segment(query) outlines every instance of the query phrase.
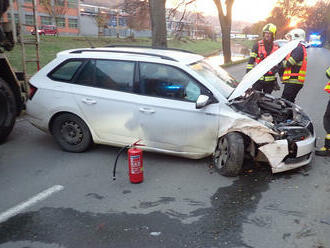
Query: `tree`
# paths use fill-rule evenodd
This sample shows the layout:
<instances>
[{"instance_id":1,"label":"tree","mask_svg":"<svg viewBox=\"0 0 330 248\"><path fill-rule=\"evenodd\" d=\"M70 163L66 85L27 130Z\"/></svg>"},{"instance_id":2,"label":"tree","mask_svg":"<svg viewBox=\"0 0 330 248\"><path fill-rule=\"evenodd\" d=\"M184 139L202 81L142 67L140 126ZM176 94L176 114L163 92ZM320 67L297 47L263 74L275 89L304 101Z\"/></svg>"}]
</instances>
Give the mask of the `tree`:
<instances>
[{"instance_id":1,"label":"tree","mask_svg":"<svg viewBox=\"0 0 330 248\"><path fill-rule=\"evenodd\" d=\"M68 10L68 4L67 0L40 0L40 4L45 7L45 8L50 16L56 21L54 22L58 24L60 18L66 14Z\"/></svg>"},{"instance_id":2,"label":"tree","mask_svg":"<svg viewBox=\"0 0 330 248\"><path fill-rule=\"evenodd\" d=\"M319 1L313 6L309 7L307 11L308 15L304 23L304 27L305 29L308 33L315 32L316 32L325 36L330 28L330 1L325 2L323 1Z\"/></svg>"},{"instance_id":3,"label":"tree","mask_svg":"<svg viewBox=\"0 0 330 248\"><path fill-rule=\"evenodd\" d=\"M231 61L231 45L230 36L232 20L232 8L234 1L235 0L225 0L226 14L226 16L224 13L222 4L221 0L213 0L218 10L218 15L221 28L222 36L222 43L224 58L224 63L230 63Z\"/></svg>"},{"instance_id":4,"label":"tree","mask_svg":"<svg viewBox=\"0 0 330 248\"><path fill-rule=\"evenodd\" d=\"M173 8L169 10L167 18L168 20L175 19L180 20L176 22L174 34L176 39L180 40L182 37L185 28L186 29L191 29L192 27L193 26L188 23L189 22L183 21L189 18L191 21L191 14L189 17L189 14L186 8L197 0L189 0L188 2L185 0L180 0L176 2L176 6ZM180 8L183 8L183 12L179 11Z\"/></svg>"},{"instance_id":5,"label":"tree","mask_svg":"<svg viewBox=\"0 0 330 248\"><path fill-rule=\"evenodd\" d=\"M124 12L128 14L127 24L130 29L138 30L142 30L149 29L150 27L150 20L149 5L149 1L147 0L137 0L139 1L133 0L124 0L118 7L122 9Z\"/></svg>"},{"instance_id":6,"label":"tree","mask_svg":"<svg viewBox=\"0 0 330 248\"><path fill-rule=\"evenodd\" d=\"M109 18L108 14L99 10L96 16L95 15L95 20L98 27L98 37L102 36L103 34L104 36L104 27L106 26L107 22L107 21Z\"/></svg>"},{"instance_id":7,"label":"tree","mask_svg":"<svg viewBox=\"0 0 330 248\"><path fill-rule=\"evenodd\" d=\"M166 15L165 6L166 0L149 0L150 15L151 19L152 41L152 46L155 47L167 47L167 38L166 19Z\"/></svg>"}]
</instances>

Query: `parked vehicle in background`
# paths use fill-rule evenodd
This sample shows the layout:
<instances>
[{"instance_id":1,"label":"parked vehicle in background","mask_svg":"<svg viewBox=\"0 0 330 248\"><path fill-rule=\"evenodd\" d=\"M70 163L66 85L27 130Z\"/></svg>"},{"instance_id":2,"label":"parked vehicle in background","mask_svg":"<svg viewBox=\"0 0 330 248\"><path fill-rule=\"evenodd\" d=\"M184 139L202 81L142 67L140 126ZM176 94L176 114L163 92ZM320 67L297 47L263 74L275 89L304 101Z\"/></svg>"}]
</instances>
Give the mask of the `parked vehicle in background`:
<instances>
[{"instance_id":1,"label":"parked vehicle in background","mask_svg":"<svg viewBox=\"0 0 330 248\"><path fill-rule=\"evenodd\" d=\"M54 36L58 34L58 30L56 26L54 25L42 25L38 30L39 35L54 35ZM31 34L34 35L35 35L35 30L33 29L31 29Z\"/></svg>"},{"instance_id":2,"label":"parked vehicle in background","mask_svg":"<svg viewBox=\"0 0 330 248\"><path fill-rule=\"evenodd\" d=\"M311 34L310 37L309 42L310 46L315 47L322 47L321 35L315 34Z\"/></svg>"},{"instance_id":3,"label":"parked vehicle in background","mask_svg":"<svg viewBox=\"0 0 330 248\"><path fill-rule=\"evenodd\" d=\"M143 149L147 150L197 159L213 155L215 167L221 175L234 176L240 173L245 156L249 156L258 161L268 161L274 174L308 164L311 160L315 138L311 121L301 108L291 102L255 91L245 91L252 85L266 72L277 64L296 47L297 43L289 43L269 56L270 60L261 63L247 74L240 83L220 67L210 65L204 57L185 51L170 49L155 49L143 47L116 46L112 47L74 49L58 53L56 58L34 75L30 80L31 93L27 105L27 111L31 123L40 129L53 135L54 139L63 150L71 152L82 152L88 149L92 143L125 146L141 139L144 145Z\"/></svg>"}]
</instances>

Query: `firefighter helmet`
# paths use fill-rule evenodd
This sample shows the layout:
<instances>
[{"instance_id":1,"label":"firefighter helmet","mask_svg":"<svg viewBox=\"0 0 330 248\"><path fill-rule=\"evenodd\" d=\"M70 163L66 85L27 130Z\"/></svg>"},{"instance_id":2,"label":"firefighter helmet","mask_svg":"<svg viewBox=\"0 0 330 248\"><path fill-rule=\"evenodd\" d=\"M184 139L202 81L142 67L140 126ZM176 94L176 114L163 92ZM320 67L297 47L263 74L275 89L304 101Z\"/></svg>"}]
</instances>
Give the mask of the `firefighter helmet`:
<instances>
[{"instance_id":1,"label":"firefighter helmet","mask_svg":"<svg viewBox=\"0 0 330 248\"><path fill-rule=\"evenodd\" d=\"M301 29L297 28L299 29L294 29L289 32L285 35L286 38L290 40L297 40L304 41L305 39L305 31L302 29Z\"/></svg>"},{"instance_id":2,"label":"firefighter helmet","mask_svg":"<svg viewBox=\"0 0 330 248\"><path fill-rule=\"evenodd\" d=\"M273 39L275 38L276 33L277 29L275 25L271 23L266 24L263 28L263 33L268 32L272 33Z\"/></svg>"}]
</instances>

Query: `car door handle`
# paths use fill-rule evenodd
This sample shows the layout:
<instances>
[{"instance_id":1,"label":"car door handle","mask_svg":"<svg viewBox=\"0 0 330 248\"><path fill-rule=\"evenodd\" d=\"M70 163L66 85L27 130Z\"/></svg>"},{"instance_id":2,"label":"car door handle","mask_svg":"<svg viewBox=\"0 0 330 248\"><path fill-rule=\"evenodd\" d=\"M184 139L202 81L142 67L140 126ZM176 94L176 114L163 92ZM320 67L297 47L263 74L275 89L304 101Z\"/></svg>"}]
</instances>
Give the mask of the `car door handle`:
<instances>
[{"instance_id":1,"label":"car door handle","mask_svg":"<svg viewBox=\"0 0 330 248\"><path fill-rule=\"evenodd\" d=\"M89 98L85 98L81 100L82 102L89 105L95 104L98 103L94 100Z\"/></svg>"},{"instance_id":2,"label":"car door handle","mask_svg":"<svg viewBox=\"0 0 330 248\"><path fill-rule=\"evenodd\" d=\"M151 114L155 113L155 110L148 108L139 108L139 111L145 113Z\"/></svg>"}]
</instances>

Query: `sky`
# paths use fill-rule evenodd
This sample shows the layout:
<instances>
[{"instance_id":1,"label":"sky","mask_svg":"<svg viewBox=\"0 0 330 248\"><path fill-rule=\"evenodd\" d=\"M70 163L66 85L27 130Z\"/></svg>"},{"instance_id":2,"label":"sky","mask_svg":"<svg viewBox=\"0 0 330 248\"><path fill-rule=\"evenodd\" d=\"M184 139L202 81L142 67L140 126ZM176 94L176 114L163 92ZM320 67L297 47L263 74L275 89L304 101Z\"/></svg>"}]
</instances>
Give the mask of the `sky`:
<instances>
[{"instance_id":1,"label":"sky","mask_svg":"<svg viewBox=\"0 0 330 248\"><path fill-rule=\"evenodd\" d=\"M253 23L266 19L270 15L271 11L274 7L277 0L235 0L232 10L232 19L235 20L245 21ZM207 15L211 15L216 16L218 15L216 7L213 0L197 0L197 2L193 4L193 9L198 11L203 12ZM167 0L167 7L171 7L178 0ZM311 5L315 4L318 0L305 0L307 4Z\"/></svg>"}]
</instances>

